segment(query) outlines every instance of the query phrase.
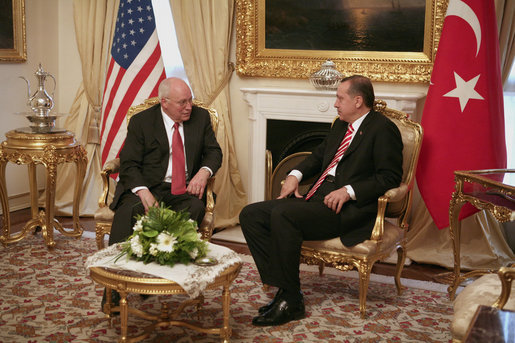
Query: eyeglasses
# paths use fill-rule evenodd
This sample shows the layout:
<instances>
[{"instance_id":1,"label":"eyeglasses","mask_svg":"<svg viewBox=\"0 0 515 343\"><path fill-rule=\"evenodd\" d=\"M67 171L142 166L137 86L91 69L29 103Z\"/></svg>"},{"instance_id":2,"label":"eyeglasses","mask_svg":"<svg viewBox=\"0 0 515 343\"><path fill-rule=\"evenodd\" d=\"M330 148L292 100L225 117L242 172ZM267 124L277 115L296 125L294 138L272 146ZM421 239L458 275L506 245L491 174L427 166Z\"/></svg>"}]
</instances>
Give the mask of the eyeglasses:
<instances>
[{"instance_id":1,"label":"eyeglasses","mask_svg":"<svg viewBox=\"0 0 515 343\"><path fill-rule=\"evenodd\" d=\"M193 102L192 98L179 100L180 101L176 101L166 97L162 98L165 99L167 101L172 102L176 104L180 107L184 107L188 104L190 104L190 106Z\"/></svg>"}]
</instances>

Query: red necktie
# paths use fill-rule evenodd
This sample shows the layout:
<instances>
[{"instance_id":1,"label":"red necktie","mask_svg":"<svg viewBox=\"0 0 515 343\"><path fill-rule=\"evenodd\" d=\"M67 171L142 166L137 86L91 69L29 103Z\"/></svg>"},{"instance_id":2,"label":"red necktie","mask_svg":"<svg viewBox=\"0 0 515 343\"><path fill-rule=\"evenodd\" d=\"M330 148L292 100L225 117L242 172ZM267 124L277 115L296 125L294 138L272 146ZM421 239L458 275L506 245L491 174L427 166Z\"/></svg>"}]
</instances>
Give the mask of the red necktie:
<instances>
[{"instance_id":1,"label":"red necktie","mask_svg":"<svg viewBox=\"0 0 515 343\"><path fill-rule=\"evenodd\" d=\"M174 131L172 139L172 171L171 194L178 195L186 193L185 163L185 159L183 143L181 137L179 130L179 124L175 122L174 127Z\"/></svg>"},{"instance_id":2,"label":"red necktie","mask_svg":"<svg viewBox=\"0 0 515 343\"><path fill-rule=\"evenodd\" d=\"M336 153L331 162L311 189L306 196L305 200L309 200L314 194L320 186L325 179L331 169L338 164L338 163L350 144L351 138L352 138L353 128L351 124L349 124L348 129Z\"/></svg>"}]
</instances>

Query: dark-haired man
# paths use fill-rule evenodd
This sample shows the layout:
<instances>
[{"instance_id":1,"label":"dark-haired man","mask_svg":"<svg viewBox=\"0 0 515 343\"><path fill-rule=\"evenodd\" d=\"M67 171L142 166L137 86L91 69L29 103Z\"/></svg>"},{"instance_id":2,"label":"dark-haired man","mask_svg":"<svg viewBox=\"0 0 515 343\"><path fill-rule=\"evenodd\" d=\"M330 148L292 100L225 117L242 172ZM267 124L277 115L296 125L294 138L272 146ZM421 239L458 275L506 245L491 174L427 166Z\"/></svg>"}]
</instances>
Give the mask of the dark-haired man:
<instances>
[{"instance_id":1,"label":"dark-haired man","mask_svg":"<svg viewBox=\"0 0 515 343\"><path fill-rule=\"evenodd\" d=\"M300 288L299 265L301 247L303 240L325 240L339 237L344 245L353 246L370 237L377 211L377 200L386 190L399 186L402 176L402 139L397 126L383 115L373 110L374 92L370 79L356 75L342 80L338 88L335 104L339 117L335 122L325 140L287 176L277 199L251 204L245 207L240 214L241 227L264 284L279 287L273 301L259 309L259 315L253 319L252 324L259 326L279 325L305 317L305 308ZM298 187L301 179L316 176L316 181L306 195L299 194Z\"/></svg>"}]
</instances>

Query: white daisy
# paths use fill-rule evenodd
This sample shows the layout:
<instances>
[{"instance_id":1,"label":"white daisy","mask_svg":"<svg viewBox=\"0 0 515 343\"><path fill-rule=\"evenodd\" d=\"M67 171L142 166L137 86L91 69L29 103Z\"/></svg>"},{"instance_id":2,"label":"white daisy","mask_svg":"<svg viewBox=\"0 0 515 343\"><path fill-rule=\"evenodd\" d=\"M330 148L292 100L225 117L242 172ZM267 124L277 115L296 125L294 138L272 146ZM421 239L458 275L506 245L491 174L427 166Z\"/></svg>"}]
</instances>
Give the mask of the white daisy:
<instances>
[{"instance_id":1,"label":"white daisy","mask_svg":"<svg viewBox=\"0 0 515 343\"><path fill-rule=\"evenodd\" d=\"M174 236L169 234L165 232L161 232L157 237L157 241L158 243L157 248L159 251L166 252L172 252L175 244L177 240Z\"/></svg>"},{"instance_id":2,"label":"white daisy","mask_svg":"<svg viewBox=\"0 0 515 343\"><path fill-rule=\"evenodd\" d=\"M143 247L140 241L139 236L140 235L135 235L130 241L132 251L139 257L142 257L143 253Z\"/></svg>"}]
</instances>

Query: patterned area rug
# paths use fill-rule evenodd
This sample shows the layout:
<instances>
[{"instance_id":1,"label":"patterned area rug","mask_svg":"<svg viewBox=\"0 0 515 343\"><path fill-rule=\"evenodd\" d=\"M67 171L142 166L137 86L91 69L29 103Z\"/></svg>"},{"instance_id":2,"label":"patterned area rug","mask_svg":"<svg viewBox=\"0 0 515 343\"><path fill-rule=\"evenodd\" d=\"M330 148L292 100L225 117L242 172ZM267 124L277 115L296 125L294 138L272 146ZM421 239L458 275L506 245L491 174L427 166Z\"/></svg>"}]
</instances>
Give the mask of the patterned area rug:
<instances>
[{"instance_id":1,"label":"patterned area rug","mask_svg":"<svg viewBox=\"0 0 515 343\"><path fill-rule=\"evenodd\" d=\"M359 316L358 279L329 274L320 277L314 272L301 271L302 286L305 296L307 318L278 327L258 328L251 325L251 318L256 315L258 307L269 301L275 292L264 293L254 264L245 262L241 272L231 288L231 325L233 332L230 342L451 342L450 323L452 319L452 305L445 293L413 288L406 289L402 296L397 296L394 284L371 282L368 293L367 304L368 319L362 320ZM112 328L99 308L103 289L89 278L83 264L88 255L96 251L95 241L89 238L71 239L56 234L57 247L52 251L47 249L41 236L30 236L20 242L1 248L2 262L0 266L0 288L2 292L0 299L0 342L116 342L119 334L119 321L115 318ZM142 342L217 342L219 337L200 333L186 328L169 327L158 329ZM207 291L200 321L207 326L220 326L222 321L221 291ZM158 313L161 301L169 302L171 309L185 299L185 296L153 296L144 300L138 295L131 295L128 302L143 310ZM131 335L138 332L149 323L129 316L129 331ZM200 323L196 311L192 306L181 315L195 323Z\"/></svg>"}]
</instances>

